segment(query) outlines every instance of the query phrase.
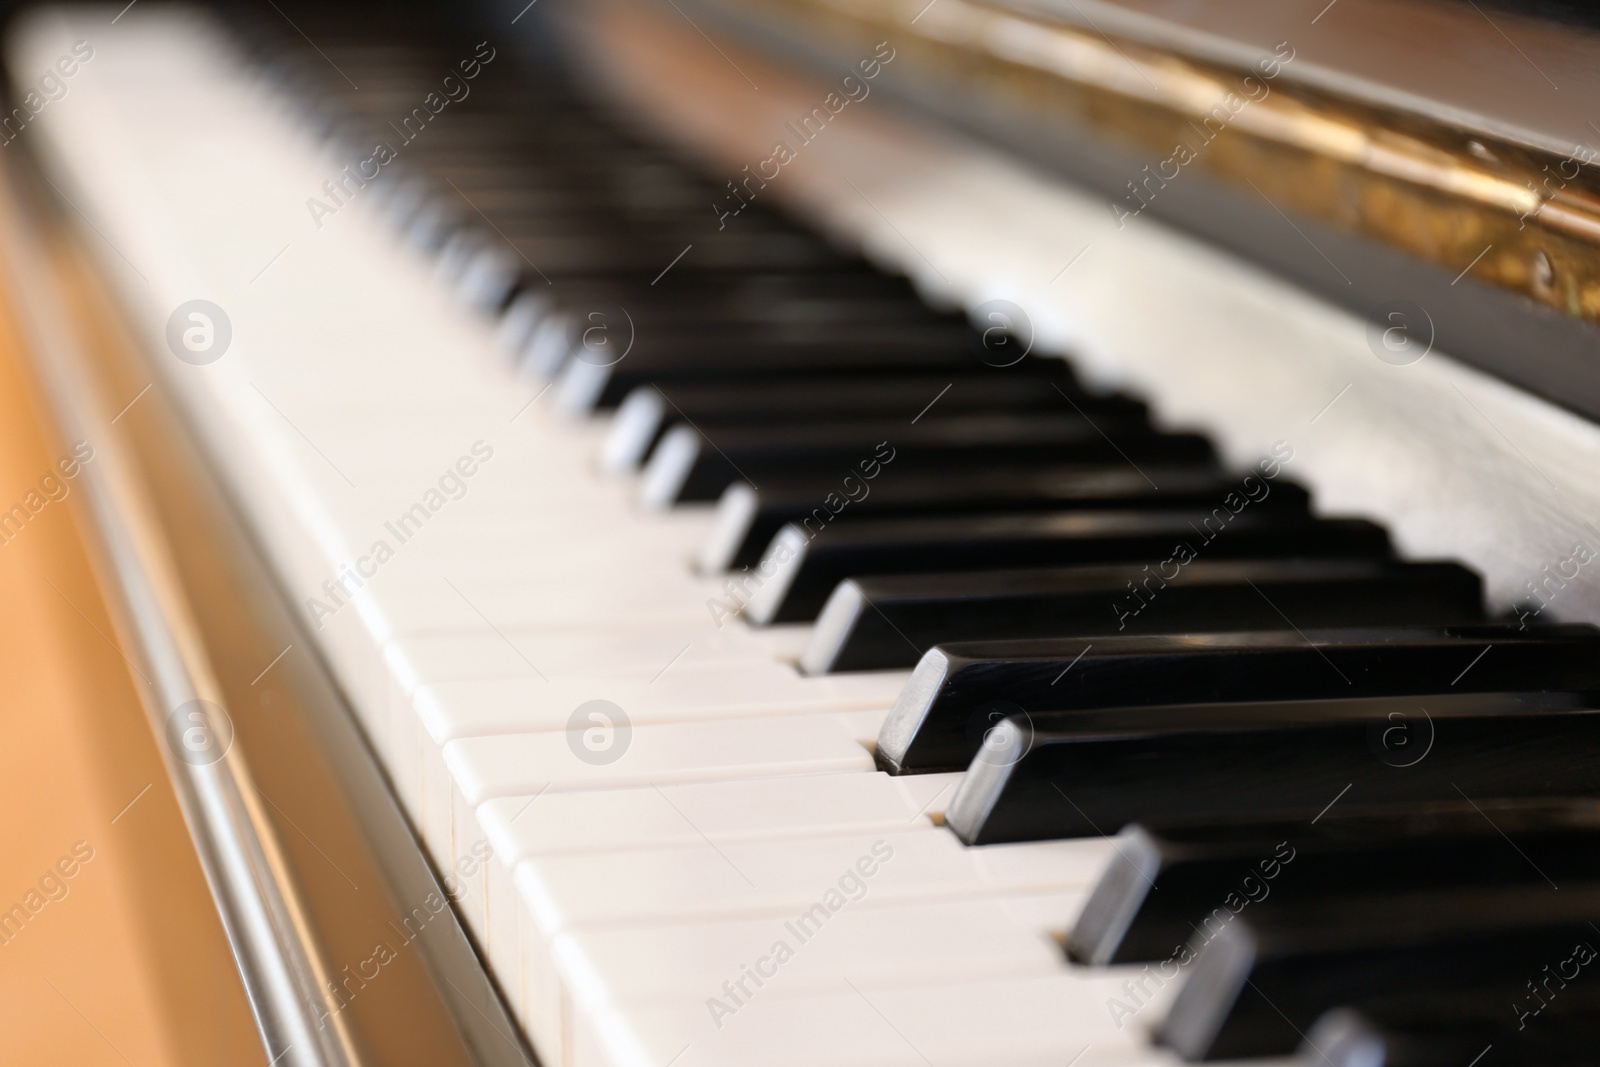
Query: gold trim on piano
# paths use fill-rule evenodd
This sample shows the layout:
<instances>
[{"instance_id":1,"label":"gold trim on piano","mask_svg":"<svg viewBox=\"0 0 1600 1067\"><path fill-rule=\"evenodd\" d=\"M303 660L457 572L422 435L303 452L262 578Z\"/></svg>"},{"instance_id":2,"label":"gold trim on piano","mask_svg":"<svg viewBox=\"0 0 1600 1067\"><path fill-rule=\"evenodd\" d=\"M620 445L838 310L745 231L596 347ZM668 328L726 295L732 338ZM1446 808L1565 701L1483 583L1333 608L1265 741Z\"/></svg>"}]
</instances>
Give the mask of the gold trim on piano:
<instances>
[{"instance_id":1,"label":"gold trim on piano","mask_svg":"<svg viewBox=\"0 0 1600 1067\"><path fill-rule=\"evenodd\" d=\"M1055 119L1105 135L1140 153L1152 153L1148 168L1128 175L1129 187L1112 212L1125 223L1191 167L1267 199L1272 206L1385 242L1444 268L1527 295L1541 303L1585 320L1600 321L1600 186L1587 159L1557 156L1467 133L1402 110L1371 108L1295 82L1292 40L1251 68L1230 68L975 0L749 0L735 17L766 13L853 55L885 39L900 53L896 63L951 91L984 91L1012 103L1020 116Z\"/></svg>"}]
</instances>

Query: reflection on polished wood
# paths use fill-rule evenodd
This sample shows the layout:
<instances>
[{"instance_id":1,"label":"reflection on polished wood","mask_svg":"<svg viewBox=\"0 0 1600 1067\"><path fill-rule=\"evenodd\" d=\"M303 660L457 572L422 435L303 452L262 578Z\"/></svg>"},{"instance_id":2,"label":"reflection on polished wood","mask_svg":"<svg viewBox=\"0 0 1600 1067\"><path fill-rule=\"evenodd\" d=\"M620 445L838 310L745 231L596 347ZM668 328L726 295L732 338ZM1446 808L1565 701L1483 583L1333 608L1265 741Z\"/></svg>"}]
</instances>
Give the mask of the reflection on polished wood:
<instances>
[{"instance_id":1,"label":"reflection on polished wood","mask_svg":"<svg viewBox=\"0 0 1600 1067\"><path fill-rule=\"evenodd\" d=\"M49 432L21 350L10 300L0 293L0 511L45 502L20 528L7 524L0 550L0 811L0 911L0 984L0 1063L246 1065L265 1061L226 939L136 692L137 677L115 645L111 620L93 577L70 496L74 484L54 465L72 449ZM15 905L42 904L18 930Z\"/></svg>"}]
</instances>

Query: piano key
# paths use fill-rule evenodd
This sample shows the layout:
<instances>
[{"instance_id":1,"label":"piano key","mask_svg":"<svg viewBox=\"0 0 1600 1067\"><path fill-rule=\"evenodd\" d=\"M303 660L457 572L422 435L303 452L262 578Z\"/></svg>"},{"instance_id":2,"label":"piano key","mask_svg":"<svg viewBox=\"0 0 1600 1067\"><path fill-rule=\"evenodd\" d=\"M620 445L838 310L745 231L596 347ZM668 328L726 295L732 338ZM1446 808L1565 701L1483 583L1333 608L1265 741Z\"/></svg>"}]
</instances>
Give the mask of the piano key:
<instances>
[{"instance_id":1,"label":"piano key","mask_svg":"<svg viewBox=\"0 0 1600 1067\"><path fill-rule=\"evenodd\" d=\"M641 348L616 362L574 357L565 363L556 379L555 395L561 408L573 414L617 406L633 389L646 384L668 385L722 380L732 374L757 372L768 375L803 374L809 375L876 374L899 371L933 372L947 368L969 368L981 365L966 334L942 324L936 328L894 329L892 342L873 347L844 340L836 345L766 346L753 350L747 345L728 345L702 354L687 337L676 347Z\"/></svg>"},{"instance_id":2,"label":"piano key","mask_svg":"<svg viewBox=\"0 0 1600 1067\"><path fill-rule=\"evenodd\" d=\"M636 786L764 775L873 770L872 760L862 738L874 736L883 713L825 714L651 724L630 729L622 756L609 763L590 763L578 755L565 728L537 733L469 737L448 743L443 752L444 762L463 801L472 808L495 797L582 788Z\"/></svg>"},{"instance_id":3,"label":"piano key","mask_svg":"<svg viewBox=\"0 0 1600 1067\"><path fill-rule=\"evenodd\" d=\"M696 318L710 313L727 320L763 322L787 320L803 312L808 316L818 314L849 318L868 310L893 309L925 319L939 316L920 300L910 282L902 275L887 273L857 258L843 258L825 270L766 272L675 269L648 287L628 279L605 276L570 276L562 278L561 293L573 295L577 301L629 299L648 313ZM536 293L545 287L535 285L524 291Z\"/></svg>"},{"instance_id":4,"label":"piano key","mask_svg":"<svg viewBox=\"0 0 1600 1067\"><path fill-rule=\"evenodd\" d=\"M1363 520L1299 518L1289 515L1240 513L1221 524L1209 511L1074 512L948 517L911 520L864 520L814 537L803 526L786 525L774 539L758 568L760 583L748 605L745 617L757 624L815 619L838 582L857 576L971 570L1000 561L1017 568L1190 558L1204 554L1213 559L1340 557L1389 558L1390 545L1383 529Z\"/></svg>"},{"instance_id":5,"label":"piano key","mask_svg":"<svg viewBox=\"0 0 1600 1067\"><path fill-rule=\"evenodd\" d=\"M549 294L550 287L537 282L507 300L499 328L507 334L502 343L507 350L520 350L538 319L559 312L575 319L593 307L619 307L626 300L630 318L648 329L655 320L703 320L715 318L768 325L779 330L788 322L858 322L862 320L924 320L931 315L901 278L842 263L832 271L795 274L720 274L703 270L671 274L644 290L614 277L563 277L561 309ZM546 358L532 358L537 373L553 374L577 337L568 333L568 346ZM682 406L689 397L674 397Z\"/></svg>"},{"instance_id":6,"label":"piano key","mask_svg":"<svg viewBox=\"0 0 1600 1067\"><path fill-rule=\"evenodd\" d=\"M572 403L579 383L594 381L564 373L562 367L581 365L598 368L610 375L601 390L604 398L621 389L615 400L604 400L600 406L613 407L651 373L663 380L703 380L706 374L694 369L709 364L722 366L726 373L794 370L807 355L823 350L841 349L862 353L862 364L895 367L949 365L947 360L928 361L928 353L963 352L970 336L963 322L931 320L907 322L881 318L865 322L818 323L779 329L760 323L731 323L720 321L638 322L625 306L564 301L564 310L573 318L572 344L561 363L525 368L539 381L564 374L557 392L564 406Z\"/></svg>"},{"instance_id":7,"label":"piano key","mask_svg":"<svg viewBox=\"0 0 1600 1067\"><path fill-rule=\"evenodd\" d=\"M693 666L678 665L654 678L642 675L627 677L490 678L432 683L416 691L417 724L440 746L464 737L566 729L573 709L590 700L605 699L619 706L638 725L713 719L741 719L822 711L879 709L900 685L899 676L860 676L847 685L817 685L814 680L800 678L785 664L755 662Z\"/></svg>"},{"instance_id":8,"label":"piano key","mask_svg":"<svg viewBox=\"0 0 1600 1067\"><path fill-rule=\"evenodd\" d=\"M679 296L670 303L656 303L635 289L585 294L563 279L559 307L552 306L544 320L563 325L559 335L550 336L541 346L521 349L520 369L532 380L543 383L555 377L570 358L609 365L608 352L618 360L632 357L645 337L657 345L683 348L692 342L707 345L707 350L744 348L765 353L775 347L821 347L838 344L885 347L899 341L904 333L921 331L936 339L941 329L955 338L964 337L960 321L935 319L922 304L891 300L811 301L786 307L783 302L767 306L765 319L746 313L733 319L721 313L714 293L698 292L692 300ZM761 360L753 359L721 380L760 371ZM604 347L608 335L622 338L627 357ZM928 394L950 383L948 377Z\"/></svg>"},{"instance_id":9,"label":"piano key","mask_svg":"<svg viewBox=\"0 0 1600 1067\"><path fill-rule=\"evenodd\" d=\"M1331 1067L1399 1067L1466 1062L1486 1047L1475 1039L1482 1034L1462 1030L1458 1025L1451 1025L1445 1033L1430 1033L1420 1042L1411 1036L1390 1031L1360 1012L1338 1007L1322 1015L1308 1032L1301 1047L1302 1059L1314 1059Z\"/></svg>"},{"instance_id":10,"label":"piano key","mask_svg":"<svg viewBox=\"0 0 1600 1067\"><path fill-rule=\"evenodd\" d=\"M432 635L405 635L389 643L383 650L384 660L400 692L408 696L427 684L475 679L536 677L532 663L548 676L642 675L647 680L678 666L751 663L766 660L792 662L805 635L799 629L731 627L716 629L707 620L704 624L668 627L528 628L502 628L508 641L486 642L481 632L455 632Z\"/></svg>"},{"instance_id":11,"label":"piano key","mask_svg":"<svg viewBox=\"0 0 1600 1067\"><path fill-rule=\"evenodd\" d=\"M999 1062L1018 1067L1055 1067L1067 1063L1093 1067L1103 1064L1165 1064L1171 1062L1142 1052L1137 1042L1109 1022L1102 1002L1119 991L1111 980L1074 971L1045 978L1029 977L901 986L840 982L836 992L799 997L754 996L718 1030L701 1000L693 1004L603 1008L574 1041L575 1063L613 1063L636 1067L666 1063L679 1054L681 1067L718 1067L754 1063L785 1067L826 1063L857 1067L926 1067L930 1061L949 1067L978 1067Z\"/></svg>"},{"instance_id":12,"label":"piano key","mask_svg":"<svg viewBox=\"0 0 1600 1067\"><path fill-rule=\"evenodd\" d=\"M678 503L716 500L730 484L743 479L759 486L764 478L805 474L874 479L884 471L926 473L952 467L991 469L997 466L1096 464L1157 459L1172 464L1207 465L1214 461L1209 444L1194 435L1159 434L1139 423L1113 423L1105 416L1093 421L1075 413L1024 413L1016 415L972 414L927 420L916 425L877 418L776 428L746 427L724 428L709 439L688 424L668 430L644 468L638 500L647 508L661 508Z\"/></svg>"},{"instance_id":13,"label":"piano key","mask_svg":"<svg viewBox=\"0 0 1600 1067\"><path fill-rule=\"evenodd\" d=\"M564 793L505 797L488 801L476 810L497 859L509 868L535 856L697 845L702 843L900 829L927 822L950 797L957 776L928 776L927 780L893 778L876 771L751 778Z\"/></svg>"},{"instance_id":14,"label":"piano key","mask_svg":"<svg viewBox=\"0 0 1600 1067\"><path fill-rule=\"evenodd\" d=\"M1598 703L1594 694L1451 694L1412 697L1359 698L1279 703L1188 705L1037 715L1034 729L1025 714L1008 718L988 732L947 812L947 823L966 843L977 844L1115 833L1130 822L1170 822L1187 819L1312 817L1348 790L1348 801L1361 805L1437 802L1468 796L1535 797L1584 794L1600 786L1600 766L1586 767L1584 753L1600 744L1600 716L1584 707ZM1389 761L1381 740L1399 716L1411 722L1421 713L1433 743L1402 775Z\"/></svg>"},{"instance_id":15,"label":"piano key","mask_svg":"<svg viewBox=\"0 0 1600 1067\"><path fill-rule=\"evenodd\" d=\"M697 245L696 254L681 268L685 274L708 270L721 273L733 270L768 272L828 269L849 261L814 235L777 221L765 226L757 224L717 235L696 220L687 226L670 220L635 217L628 226L615 225L616 220L573 217L552 219L535 210L502 212L497 227L499 237L544 274L525 280L546 284L576 275L588 277L608 275L635 279L641 287L689 243ZM459 193L454 190L426 200L407 226L407 236L424 254L437 254L447 237L471 216Z\"/></svg>"},{"instance_id":16,"label":"piano key","mask_svg":"<svg viewBox=\"0 0 1600 1067\"><path fill-rule=\"evenodd\" d=\"M1186 632L1276 628L1287 619L1302 627L1329 628L1366 625L1428 625L1472 623L1483 619L1481 579L1471 571L1453 563L1404 563L1383 559L1324 559L1194 560L1168 585L1145 564L1093 565L1053 569L853 577L836 586L819 613L799 662L806 674L911 667L935 644L965 641L1083 636L1087 642L1099 634Z\"/></svg>"},{"instance_id":17,"label":"piano key","mask_svg":"<svg viewBox=\"0 0 1600 1067\"><path fill-rule=\"evenodd\" d=\"M1498 802L1485 798L1475 806L1467 801L1395 809L1336 806L1312 824L1247 822L1150 828L1134 824L1119 834L1110 864L1072 928L1065 945L1072 960L1097 965L1167 959L1188 941L1196 925L1220 915L1217 908L1252 907L1365 892L1475 885L1545 884L1549 880L1600 880L1600 813L1593 804L1568 801Z\"/></svg>"},{"instance_id":18,"label":"piano key","mask_svg":"<svg viewBox=\"0 0 1600 1067\"><path fill-rule=\"evenodd\" d=\"M541 679L595 678L603 674L648 681L683 666L734 665L793 659L793 647L803 635L781 629L757 632L745 627L713 628L707 620L700 625L652 627L502 627L496 640L485 640L486 626L434 634L403 633L382 646L380 671L381 691L361 702L373 743L411 767L415 760L399 754L402 748L409 753L417 740L414 701L419 690L436 683L520 679L543 686ZM771 637L769 642L751 641L755 637Z\"/></svg>"},{"instance_id":19,"label":"piano key","mask_svg":"<svg viewBox=\"0 0 1600 1067\"><path fill-rule=\"evenodd\" d=\"M838 476L763 479L761 490L739 480L729 485L718 502L714 527L696 561L701 574L713 574L758 563L762 552L786 523L820 528L842 521L872 518L1039 510L1207 507L1224 498L1238 485L1206 466L1145 468L1143 474L1123 464L1113 466L1019 467L1002 470L957 468L930 475L896 471L894 477L875 484L842 485ZM1308 493L1292 483L1279 483L1254 502L1276 512L1306 512L1309 507Z\"/></svg>"},{"instance_id":20,"label":"piano key","mask_svg":"<svg viewBox=\"0 0 1600 1067\"><path fill-rule=\"evenodd\" d=\"M701 267L713 270L791 271L831 268L839 261L823 244L793 230L731 235L709 241L694 231L641 227L642 233L601 235L578 228L565 233L522 231L510 236L513 249L555 279L575 275L611 275L636 279L642 285L690 243L696 244L698 264L688 264L689 272ZM634 380L618 387L618 397L638 381ZM544 279L524 277L524 282L541 283ZM609 399L602 406L614 405L615 399Z\"/></svg>"},{"instance_id":21,"label":"piano key","mask_svg":"<svg viewBox=\"0 0 1600 1067\"><path fill-rule=\"evenodd\" d=\"M661 770L660 777L644 780L655 754L635 748L641 737L653 743L672 737L702 737L712 750L693 758L664 741L662 751L689 780L706 778L705 768L716 768L714 778L772 773L770 767L788 767L784 773L857 769L864 753L858 734L850 745L837 733L841 725L856 730L852 715L879 723L886 690L894 683L847 690L809 690L782 686L782 666L742 665L736 670L679 668L653 683L646 680L593 679L568 682L516 679L438 684L417 693L410 745L395 744L417 755L401 763L400 783L414 785L430 836L444 841L455 814L451 798L457 788L476 806L471 784L452 774L450 751L473 742L503 741L509 751L520 751L512 737L554 737L530 748L577 767L556 766L553 779L532 782L526 792L602 783L617 784L675 780ZM820 720L804 739L783 748L803 728L794 720L805 715ZM760 740L767 732L760 723L770 724L772 750L760 751ZM521 770L535 774L542 764L532 761ZM691 728L698 723L711 728L696 734ZM750 748L741 752L737 740L746 740Z\"/></svg>"},{"instance_id":22,"label":"piano key","mask_svg":"<svg viewBox=\"0 0 1600 1067\"><path fill-rule=\"evenodd\" d=\"M787 381L753 378L728 382L662 387L647 385L634 389L618 406L602 458L601 469L616 473L640 467L666 431L683 423L707 431L734 426L755 426L902 413L908 422L935 411L942 416L976 412L1040 410L1070 412L1069 401L1096 415L1103 413L1119 423L1144 420L1145 406L1125 396L1086 396L1061 363L1058 373L1053 367L1019 374L1017 368L960 369L941 374L904 374L892 377L820 378L802 377Z\"/></svg>"},{"instance_id":23,"label":"piano key","mask_svg":"<svg viewBox=\"0 0 1600 1067\"><path fill-rule=\"evenodd\" d=\"M1514 1026L1511 1019L1493 1019L1451 1010L1447 1005L1437 1020L1388 1023L1374 1010L1335 1009L1322 1015L1307 1033L1298 1057L1302 1064L1316 1063L1329 1067L1449 1067L1476 1061L1488 1067L1514 1067L1518 1065L1561 1067L1586 1063L1593 1059L1593 1026L1586 1020L1559 1017L1541 1018L1536 1026Z\"/></svg>"},{"instance_id":24,"label":"piano key","mask_svg":"<svg viewBox=\"0 0 1600 1067\"><path fill-rule=\"evenodd\" d=\"M1087 889L1104 865L1108 846L1102 841L1025 843L982 850L967 849L937 826L906 827L894 830L760 841L697 842L685 847L620 852L534 857L518 865L515 878L543 937L569 930L630 922L660 924L697 918L811 915L801 930L820 929L827 921L821 912L837 912L844 904L814 908L820 898L837 896L869 908L889 907L900 901L964 898L969 896Z\"/></svg>"},{"instance_id":25,"label":"piano key","mask_svg":"<svg viewBox=\"0 0 1600 1067\"><path fill-rule=\"evenodd\" d=\"M825 930L771 917L576 930L558 936L551 945L568 1016L594 1016L617 1004L634 1008L686 1003L698 993L693 1007L704 1013L708 994L732 1008L750 996L802 997L837 990L841 972L854 982L921 986L1029 976L1050 977L1061 970L1054 940L1046 933L1045 918L1074 907L1075 892L926 902L901 902L891 909L846 906L827 920Z\"/></svg>"},{"instance_id":26,"label":"piano key","mask_svg":"<svg viewBox=\"0 0 1600 1067\"><path fill-rule=\"evenodd\" d=\"M1600 915L1600 885L1571 882L1558 892L1548 886L1367 896L1303 907L1286 906L1243 913L1208 937L1199 933L1189 947L1197 958L1160 1026L1159 1039L1189 1060L1289 1054L1323 1011L1336 1007L1371 1008L1436 1018L1508 1018L1537 1026L1537 1013L1554 999L1559 1014L1592 1012L1600 1003L1600 989L1576 979L1596 957L1594 916Z\"/></svg>"},{"instance_id":27,"label":"piano key","mask_svg":"<svg viewBox=\"0 0 1600 1067\"><path fill-rule=\"evenodd\" d=\"M674 270L654 286L642 286L623 278L570 276L561 278L559 293L562 308L580 313L590 306L626 304L634 323L671 329L704 322L754 324L780 331L792 325L857 323L864 320L927 323L960 321L933 311L917 298L904 278L876 271L864 264L843 262L826 271L773 272ZM554 287L538 285L522 291L532 295L545 295Z\"/></svg>"},{"instance_id":28,"label":"piano key","mask_svg":"<svg viewBox=\"0 0 1600 1067\"><path fill-rule=\"evenodd\" d=\"M976 755L986 728L1013 713L1040 714L1147 704L1306 700L1427 693L1551 690L1600 692L1600 629L1580 625L1528 630L1505 626L1440 629L1294 629L1212 634L1108 635L1095 638L954 644L929 650L892 708L877 746L881 764L899 772L960 769Z\"/></svg>"},{"instance_id":29,"label":"piano key","mask_svg":"<svg viewBox=\"0 0 1600 1067\"><path fill-rule=\"evenodd\" d=\"M696 847L706 844L898 831L931 826L930 814L948 794L954 782L931 782L919 789L904 789L904 783L869 773L782 776L636 788L547 793L493 799L477 809L476 823L465 818L453 844L457 870L472 869L460 861L469 856L489 855L480 876L463 879L463 900L481 908L486 950L501 980L521 996L519 955L522 904L514 882L514 870L525 861L541 856L637 851L648 848Z\"/></svg>"},{"instance_id":30,"label":"piano key","mask_svg":"<svg viewBox=\"0 0 1600 1067\"><path fill-rule=\"evenodd\" d=\"M375 588L368 599L381 622L375 631L382 641L406 634L437 633L452 629L476 629L492 633L491 626L522 626L597 625L629 620L636 625L693 625L709 618L703 596L716 588L666 576L653 583L599 585L592 570L562 582L535 575L518 581L492 585L483 577L449 579L449 574L407 576L383 575L380 598Z\"/></svg>"},{"instance_id":31,"label":"piano key","mask_svg":"<svg viewBox=\"0 0 1600 1067\"><path fill-rule=\"evenodd\" d=\"M871 770L871 762L864 741L881 719L881 713L866 712L767 717L760 719L630 725L623 709L601 710L601 719L584 712L590 727L528 733L465 737L442 747L423 744L423 795L412 799L423 839L447 864L467 855L484 836L475 811L486 801L501 797L711 781Z\"/></svg>"},{"instance_id":32,"label":"piano key","mask_svg":"<svg viewBox=\"0 0 1600 1067\"><path fill-rule=\"evenodd\" d=\"M839 911L855 908L871 911L914 902L1080 889L1104 866L1103 842L1054 842L973 852L935 827L764 842L758 841L632 852L534 858L518 865L513 879L525 905L520 934L526 955L536 957L523 971L523 994L531 1016L549 1019L559 1012L561 989L553 941L569 931L633 924L656 925L715 919L766 918L778 925L788 919L803 936L816 936ZM704 1012L704 993L694 1003Z\"/></svg>"},{"instance_id":33,"label":"piano key","mask_svg":"<svg viewBox=\"0 0 1600 1067\"><path fill-rule=\"evenodd\" d=\"M635 329L660 338L662 342L691 330L705 333L708 340L720 345L748 335L758 345L780 340L786 344L837 340L847 331L857 331L862 341L897 327L943 327L961 336L966 324L958 317L937 314L911 295L877 295L870 292L878 275L864 271L856 275L862 291L852 295L804 292L806 278L837 281L838 275L766 275L777 281L792 281L790 294L763 301L751 300L747 294L748 279L687 272L681 278L696 282L693 293L661 287L641 288L635 285L585 284L591 280L564 278L560 287L561 306L586 323L589 309L620 307L625 300L628 320Z\"/></svg>"},{"instance_id":34,"label":"piano key","mask_svg":"<svg viewBox=\"0 0 1600 1067\"><path fill-rule=\"evenodd\" d=\"M859 981L934 981L988 976L1055 975L1061 970L1058 944L1046 933L1045 915L1056 919L1081 907L1081 892L1064 891L1046 894L900 902L894 908L842 909L802 940L795 925L775 922L771 917L581 929L558 936L554 948L559 967L568 972L567 983L600 1003L672 1000L687 987L725 998L724 984L772 952L777 939L793 950L793 961L782 964L784 995L829 990L837 985L839 972Z\"/></svg>"}]
</instances>

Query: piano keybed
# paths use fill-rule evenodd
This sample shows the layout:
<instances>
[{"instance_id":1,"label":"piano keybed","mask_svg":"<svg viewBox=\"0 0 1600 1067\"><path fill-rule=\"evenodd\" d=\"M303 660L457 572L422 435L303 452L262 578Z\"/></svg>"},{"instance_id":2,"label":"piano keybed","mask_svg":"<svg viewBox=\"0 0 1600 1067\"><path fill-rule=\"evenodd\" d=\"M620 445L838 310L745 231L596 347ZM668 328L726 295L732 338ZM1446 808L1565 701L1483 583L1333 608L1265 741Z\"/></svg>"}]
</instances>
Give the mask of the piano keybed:
<instances>
[{"instance_id":1,"label":"piano keybed","mask_svg":"<svg viewBox=\"0 0 1600 1067\"><path fill-rule=\"evenodd\" d=\"M227 351L174 350L167 377L293 595L513 1011L544 1063L580 1065L844 1064L1115 1064L1296 1054L1343 1065L1456 1063L1577 1059L1587 1032L1578 948L1596 904L1592 797L1600 783L1594 630L1489 619L1476 573L1449 561L1402 561L1376 523L1317 515L1282 451L1233 471L1202 435L1157 429L1136 397L1093 391L1057 358L1018 353L1021 339L926 304L914 289L755 199L731 219L704 210L720 189L671 151L489 44L330 47L328 64L359 86L314 129L303 116L333 72L249 62L212 26L170 13L136 11L35 140L154 338L170 337L168 314L202 294L232 322ZM13 64L55 54L74 27L37 22L14 49ZM370 133L416 103L417 127Z\"/></svg>"}]
</instances>

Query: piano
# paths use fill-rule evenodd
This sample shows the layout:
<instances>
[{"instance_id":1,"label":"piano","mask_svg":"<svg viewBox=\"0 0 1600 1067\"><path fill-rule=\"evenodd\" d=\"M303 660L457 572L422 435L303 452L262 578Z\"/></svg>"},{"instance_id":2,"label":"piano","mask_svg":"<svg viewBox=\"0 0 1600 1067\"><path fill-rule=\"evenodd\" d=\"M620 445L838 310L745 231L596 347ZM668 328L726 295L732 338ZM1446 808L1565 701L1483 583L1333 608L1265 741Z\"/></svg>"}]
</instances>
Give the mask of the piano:
<instances>
[{"instance_id":1,"label":"piano","mask_svg":"<svg viewBox=\"0 0 1600 1067\"><path fill-rule=\"evenodd\" d=\"M1597 239L1592 16L1525 5L1366 0L1188 5L1162 0L521 0L341 9L56 5L11 20L3 257L61 433L93 444L74 499L238 972L203 979L247 1006L256 1028L238 1062L543 1064L549 1067L1122 1067L1224 1062L1340 1067L1506 1067L1592 1063L1600 986L1600 542Z\"/></svg>"}]
</instances>

